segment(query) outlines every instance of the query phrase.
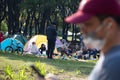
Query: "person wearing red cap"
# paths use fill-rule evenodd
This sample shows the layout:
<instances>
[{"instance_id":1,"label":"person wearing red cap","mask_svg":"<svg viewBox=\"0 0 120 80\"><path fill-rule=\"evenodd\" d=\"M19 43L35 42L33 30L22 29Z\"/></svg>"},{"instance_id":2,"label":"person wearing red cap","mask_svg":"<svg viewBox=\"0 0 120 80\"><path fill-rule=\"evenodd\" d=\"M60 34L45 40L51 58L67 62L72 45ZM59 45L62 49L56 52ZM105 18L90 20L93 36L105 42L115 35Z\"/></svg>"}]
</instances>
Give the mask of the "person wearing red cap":
<instances>
[{"instance_id":1,"label":"person wearing red cap","mask_svg":"<svg viewBox=\"0 0 120 80\"><path fill-rule=\"evenodd\" d=\"M120 80L120 75L119 77L120 71L120 36L120 1L118 0L82 0L79 7L77 12L71 15L64 19L67 23L80 24L81 24L81 30L87 35L87 39L90 39L88 40L93 42L90 42L94 46L101 48L102 53L100 58L96 65L92 71L89 77L89 80ZM94 42L97 42L96 45Z\"/></svg>"}]
</instances>

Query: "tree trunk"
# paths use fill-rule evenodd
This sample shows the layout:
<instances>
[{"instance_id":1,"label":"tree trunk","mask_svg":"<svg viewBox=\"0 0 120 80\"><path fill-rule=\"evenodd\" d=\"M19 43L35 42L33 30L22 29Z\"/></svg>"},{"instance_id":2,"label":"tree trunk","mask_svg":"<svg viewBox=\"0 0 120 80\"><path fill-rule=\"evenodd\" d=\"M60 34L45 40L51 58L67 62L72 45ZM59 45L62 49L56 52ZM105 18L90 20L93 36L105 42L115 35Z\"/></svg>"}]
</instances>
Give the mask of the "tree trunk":
<instances>
[{"instance_id":1,"label":"tree trunk","mask_svg":"<svg viewBox=\"0 0 120 80\"><path fill-rule=\"evenodd\" d=\"M73 23L72 28L72 41L76 40L75 39L75 34L74 36L75 30L75 25Z\"/></svg>"},{"instance_id":2,"label":"tree trunk","mask_svg":"<svg viewBox=\"0 0 120 80\"><path fill-rule=\"evenodd\" d=\"M20 11L18 4L19 4L19 0L14 0L14 7L13 5L14 12L14 18L15 16L14 21L15 25L14 23L15 27L14 29L13 27L13 33L21 33L21 30L19 24Z\"/></svg>"},{"instance_id":3,"label":"tree trunk","mask_svg":"<svg viewBox=\"0 0 120 80\"><path fill-rule=\"evenodd\" d=\"M31 23L33 23L33 19L35 16L35 11L34 9L32 16L30 24L30 30L29 28L30 35L29 33L30 37L32 37L32 33L33 29L32 31L33 24Z\"/></svg>"},{"instance_id":4,"label":"tree trunk","mask_svg":"<svg viewBox=\"0 0 120 80\"><path fill-rule=\"evenodd\" d=\"M45 26L46 28L45 24L47 20L47 18L48 20L50 16L50 12L51 12L49 7L45 7L42 17L42 18L41 24L39 32L41 34L45 34Z\"/></svg>"},{"instance_id":5,"label":"tree trunk","mask_svg":"<svg viewBox=\"0 0 120 80\"><path fill-rule=\"evenodd\" d=\"M13 12L13 5L12 7L13 3L13 0L12 1L8 0L7 0L8 10L8 34L12 35L13 31L14 23L13 17L14 19Z\"/></svg>"},{"instance_id":6,"label":"tree trunk","mask_svg":"<svg viewBox=\"0 0 120 80\"><path fill-rule=\"evenodd\" d=\"M1 30L1 25L2 19L3 21L6 15L6 0L0 0L0 32Z\"/></svg>"},{"instance_id":7,"label":"tree trunk","mask_svg":"<svg viewBox=\"0 0 120 80\"><path fill-rule=\"evenodd\" d=\"M20 0L7 0L8 10L8 33L12 35L18 33L19 31L19 12L20 14L18 5L20 2Z\"/></svg>"},{"instance_id":8,"label":"tree trunk","mask_svg":"<svg viewBox=\"0 0 120 80\"><path fill-rule=\"evenodd\" d=\"M28 27L30 18L30 13L32 12L28 11L27 12L28 15L27 16L26 23L23 33L24 36L27 36L28 31Z\"/></svg>"},{"instance_id":9,"label":"tree trunk","mask_svg":"<svg viewBox=\"0 0 120 80\"><path fill-rule=\"evenodd\" d=\"M66 40L67 40L67 34L68 28L67 30L67 25L64 20L66 14L65 13L65 7L63 3L62 8L62 18L63 22L62 29L62 38Z\"/></svg>"}]
</instances>

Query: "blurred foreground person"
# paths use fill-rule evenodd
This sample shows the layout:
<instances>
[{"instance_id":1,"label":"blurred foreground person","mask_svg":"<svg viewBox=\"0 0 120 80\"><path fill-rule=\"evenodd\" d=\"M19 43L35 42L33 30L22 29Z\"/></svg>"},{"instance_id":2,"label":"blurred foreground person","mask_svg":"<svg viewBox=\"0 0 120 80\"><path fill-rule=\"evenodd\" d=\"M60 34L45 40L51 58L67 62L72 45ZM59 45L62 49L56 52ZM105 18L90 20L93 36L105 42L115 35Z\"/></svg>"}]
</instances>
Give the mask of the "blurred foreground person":
<instances>
[{"instance_id":1,"label":"blurred foreground person","mask_svg":"<svg viewBox=\"0 0 120 80\"><path fill-rule=\"evenodd\" d=\"M77 12L66 18L65 21L69 23L80 24L82 32L86 34L87 36L86 38L89 43L89 45L94 46L92 47L102 49L102 52L99 60L91 73L89 77L89 80L120 80L120 45L120 0L82 0L79 7Z\"/></svg>"}]
</instances>

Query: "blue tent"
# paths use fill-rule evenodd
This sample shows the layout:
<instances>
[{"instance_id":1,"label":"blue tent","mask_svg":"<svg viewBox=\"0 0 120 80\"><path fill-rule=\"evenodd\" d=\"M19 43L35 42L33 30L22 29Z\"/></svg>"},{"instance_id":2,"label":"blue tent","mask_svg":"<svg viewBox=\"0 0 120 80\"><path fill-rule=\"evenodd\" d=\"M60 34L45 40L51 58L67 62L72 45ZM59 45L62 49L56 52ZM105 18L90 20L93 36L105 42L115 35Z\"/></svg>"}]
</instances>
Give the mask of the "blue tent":
<instances>
[{"instance_id":1,"label":"blue tent","mask_svg":"<svg viewBox=\"0 0 120 80\"><path fill-rule=\"evenodd\" d=\"M18 40L24 45L26 44L27 40L24 36L15 34L12 38L14 38Z\"/></svg>"},{"instance_id":2,"label":"blue tent","mask_svg":"<svg viewBox=\"0 0 120 80\"><path fill-rule=\"evenodd\" d=\"M22 49L24 46L19 40L12 38L7 38L1 42L1 50L6 50L4 49L8 46L12 46L13 49L17 49L16 48L18 42L18 47L19 45Z\"/></svg>"}]
</instances>

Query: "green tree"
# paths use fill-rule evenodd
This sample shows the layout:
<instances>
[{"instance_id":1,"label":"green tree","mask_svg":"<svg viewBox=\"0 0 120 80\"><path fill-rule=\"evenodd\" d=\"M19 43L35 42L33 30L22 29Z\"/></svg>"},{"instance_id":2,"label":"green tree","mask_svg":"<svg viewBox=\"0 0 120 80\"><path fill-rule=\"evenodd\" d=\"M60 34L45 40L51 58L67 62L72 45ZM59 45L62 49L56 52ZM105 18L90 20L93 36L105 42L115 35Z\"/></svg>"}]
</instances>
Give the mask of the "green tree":
<instances>
[{"instance_id":1,"label":"green tree","mask_svg":"<svg viewBox=\"0 0 120 80\"><path fill-rule=\"evenodd\" d=\"M20 32L19 21L19 16L20 14L19 9L19 5L21 1L22 0L7 0L7 6L8 10L7 13L8 19L7 17L8 25L8 33L11 35L15 34L19 32Z\"/></svg>"},{"instance_id":2,"label":"green tree","mask_svg":"<svg viewBox=\"0 0 120 80\"><path fill-rule=\"evenodd\" d=\"M64 18L72 13L76 11L79 3L79 0L67 0L69 1L63 0L1 0L3 1L7 1L6 4L7 8L4 9L7 10L7 16L8 26L8 30L9 34L14 34L18 32L20 33L22 30L25 36L29 35L30 37L35 34L45 34L45 30L47 26L51 21L55 21L56 22L58 27L62 26L61 27L63 31L62 30L62 34L68 35L67 34L68 29L72 26L64 22ZM74 31L76 29L73 29L73 33ZM3 9L2 12L4 12ZM2 6L1 4L0 6Z\"/></svg>"},{"instance_id":3,"label":"green tree","mask_svg":"<svg viewBox=\"0 0 120 80\"><path fill-rule=\"evenodd\" d=\"M0 0L0 32L1 30L1 24L2 20L4 20L6 16L6 0Z\"/></svg>"}]
</instances>

